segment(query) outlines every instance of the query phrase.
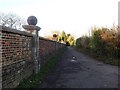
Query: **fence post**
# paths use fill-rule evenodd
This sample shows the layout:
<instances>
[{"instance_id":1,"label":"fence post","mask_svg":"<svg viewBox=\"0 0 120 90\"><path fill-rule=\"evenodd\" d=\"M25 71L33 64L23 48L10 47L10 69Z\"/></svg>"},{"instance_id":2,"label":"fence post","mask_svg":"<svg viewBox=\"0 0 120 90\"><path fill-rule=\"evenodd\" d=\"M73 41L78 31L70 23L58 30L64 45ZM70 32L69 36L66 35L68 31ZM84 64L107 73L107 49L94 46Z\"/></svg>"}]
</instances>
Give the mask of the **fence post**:
<instances>
[{"instance_id":1,"label":"fence post","mask_svg":"<svg viewBox=\"0 0 120 90\"><path fill-rule=\"evenodd\" d=\"M35 16L31 16L29 17L28 17L27 21L29 25L23 25L22 27L28 31L32 34L33 34L33 44L32 42L33 46L33 52L34 66L34 71L36 75L40 69L40 61L39 48L39 37L38 33L41 28L37 26L36 27L37 22L37 18Z\"/></svg>"}]
</instances>

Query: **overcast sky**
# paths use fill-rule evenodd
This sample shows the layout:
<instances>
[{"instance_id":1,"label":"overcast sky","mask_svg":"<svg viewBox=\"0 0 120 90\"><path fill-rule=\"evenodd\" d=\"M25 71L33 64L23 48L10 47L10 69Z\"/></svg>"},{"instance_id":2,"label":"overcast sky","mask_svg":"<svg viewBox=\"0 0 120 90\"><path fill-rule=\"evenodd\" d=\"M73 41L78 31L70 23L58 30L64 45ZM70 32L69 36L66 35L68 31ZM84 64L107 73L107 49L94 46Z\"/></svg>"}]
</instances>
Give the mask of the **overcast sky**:
<instances>
[{"instance_id":1,"label":"overcast sky","mask_svg":"<svg viewBox=\"0 0 120 90\"><path fill-rule=\"evenodd\" d=\"M11 12L15 13L24 18L27 19L28 16L33 15L37 17L38 19L38 24L36 24L42 28L39 34L41 35L39 36L43 36L51 33L51 30L56 30L63 31L63 29L66 33L70 33L73 34L77 37L79 37L84 34L89 32L88 31L92 28L91 27L95 25L98 26L112 27L112 26L114 22L117 26L118 20L118 1L120 0L0 0L0 11L4 12L6 13Z\"/></svg>"}]
</instances>

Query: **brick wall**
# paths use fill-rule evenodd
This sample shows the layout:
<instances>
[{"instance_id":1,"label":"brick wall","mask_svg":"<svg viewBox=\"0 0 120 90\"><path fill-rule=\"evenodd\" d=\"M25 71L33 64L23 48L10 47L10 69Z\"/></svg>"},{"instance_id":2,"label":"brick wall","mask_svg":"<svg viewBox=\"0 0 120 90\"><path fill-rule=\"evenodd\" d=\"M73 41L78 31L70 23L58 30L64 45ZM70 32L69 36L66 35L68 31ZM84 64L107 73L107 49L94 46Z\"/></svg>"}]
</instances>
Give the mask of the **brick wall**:
<instances>
[{"instance_id":1,"label":"brick wall","mask_svg":"<svg viewBox=\"0 0 120 90\"><path fill-rule=\"evenodd\" d=\"M0 52L2 59L1 61L0 59L0 63L2 66L2 87L5 88L11 88L16 87L23 78L27 78L28 77L33 73L34 69L33 52L32 53L33 45L33 38L32 34L30 34L24 31L21 31L13 29L6 27L4 27L0 26L1 27L0 34L0 43L1 45ZM57 42L48 40L43 38L39 38L40 42L39 40L40 46L39 50L40 52L41 64L43 64L45 63L47 58L51 56L49 55L54 55L56 51L60 48L64 47L65 45L62 44Z\"/></svg>"}]
</instances>

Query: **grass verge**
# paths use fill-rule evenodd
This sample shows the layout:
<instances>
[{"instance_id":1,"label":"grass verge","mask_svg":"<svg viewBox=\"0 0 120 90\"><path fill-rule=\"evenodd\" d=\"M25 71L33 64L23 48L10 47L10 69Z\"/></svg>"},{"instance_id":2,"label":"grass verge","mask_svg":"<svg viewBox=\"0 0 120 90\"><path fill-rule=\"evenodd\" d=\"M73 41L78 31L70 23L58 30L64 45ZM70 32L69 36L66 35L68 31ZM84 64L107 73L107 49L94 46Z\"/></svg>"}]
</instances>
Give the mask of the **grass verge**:
<instances>
[{"instance_id":1,"label":"grass verge","mask_svg":"<svg viewBox=\"0 0 120 90\"><path fill-rule=\"evenodd\" d=\"M61 57L62 56L64 51L65 51L66 47L62 49L57 50L60 52L57 52L54 56L50 56L52 57L48 59L46 64L42 66L41 66L40 70L38 74L34 74L29 77L30 78L24 79L22 80L17 88L34 88L39 85L41 85L42 82L48 73L52 70L53 70L53 69L58 62Z\"/></svg>"},{"instance_id":2,"label":"grass verge","mask_svg":"<svg viewBox=\"0 0 120 90\"><path fill-rule=\"evenodd\" d=\"M89 49L87 49L75 47L75 49L79 52L81 52L89 56L90 57L94 58L95 59L103 62L107 64L115 65L116 66L120 66L120 60L117 58L109 57L102 55L98 55L94 52L93 52Z\"/></svg>"}]
</instances>

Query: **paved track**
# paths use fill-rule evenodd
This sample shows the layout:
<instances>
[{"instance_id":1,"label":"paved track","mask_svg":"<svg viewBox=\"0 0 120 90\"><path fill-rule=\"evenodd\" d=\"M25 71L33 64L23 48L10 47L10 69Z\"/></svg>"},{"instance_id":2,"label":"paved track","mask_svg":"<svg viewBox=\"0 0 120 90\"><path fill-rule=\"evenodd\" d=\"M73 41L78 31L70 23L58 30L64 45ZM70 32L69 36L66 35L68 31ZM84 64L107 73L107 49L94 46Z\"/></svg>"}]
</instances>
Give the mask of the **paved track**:
<instances>
[{"instance_id":1,"label":"paved track","mask_svg":"<svg viewBox=\"0 0 120 90\"><path fill-rule=\"evenodd\" d=\"M55 68L45 79L45 80L42 85L42 88L118 88L118 67L116 66L108 65L93 59L85 55L74 50L73 48L69 47L68 47L60 61Z\"/></svg>"}]
</instances>

